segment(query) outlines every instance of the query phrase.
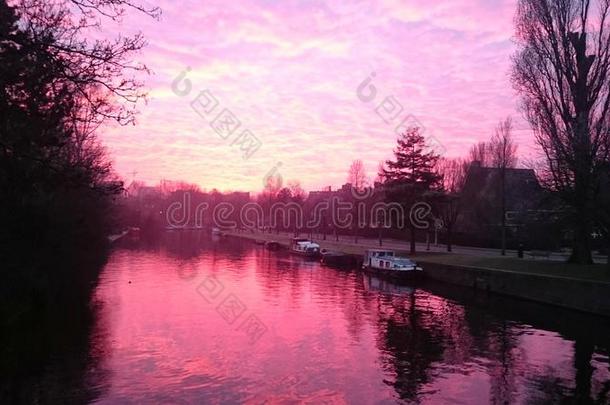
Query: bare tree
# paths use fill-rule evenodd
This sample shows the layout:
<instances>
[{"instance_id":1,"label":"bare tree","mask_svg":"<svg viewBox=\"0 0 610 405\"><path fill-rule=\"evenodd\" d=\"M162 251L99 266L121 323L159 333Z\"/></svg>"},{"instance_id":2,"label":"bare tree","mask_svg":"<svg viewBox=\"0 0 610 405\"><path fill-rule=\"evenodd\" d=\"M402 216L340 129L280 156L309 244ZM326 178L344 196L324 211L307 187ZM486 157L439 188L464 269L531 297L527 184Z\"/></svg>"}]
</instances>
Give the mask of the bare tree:
<instances>
[{"instance_id":1,"label":"bare tree","mask_svg":"<svg viewBox=\"0 0 610 405\"><path fill-rule=\"evenodd\" d=\"M513 126L511 117L508 117L499 123L496 128L495 133L489 144L489 153L492 166L498 168L513 168L517 166L518 159L517 156L517 146L514 141L512 135Z\"/></svg>"},{"instance_id":2,"label":"bare tree","mask_svg":"<svg viewBox=\"0 0 610 405\"><path fill-rule=\"evenodd\" d=\"M347 182L350 183L354 190L360 191L364 190L368 183L368 179L366 175L364 165L362 160L358 159L353 161L349 169L347 178ZM361 225L357 219L352 224L354 236L355 243L358 243L358 229ZM354 204L352 210L353 210L352 214L355 219L359 217L357 214L357 204ZM349 198L353 198L353 196L349 196Z\"/></svg>"},{"instance_id":3,"label":"bare tree","mask_svg":"<svg viewBox=\"0 0 610 405\"><path fill-rule=\"evenodd\" d=\"M512 138L512 119L509 117L500 122L496 128L495 133L489 144L489 153L492 160L492 166L500 170L500 180L501 216L501 251L502 255L506 255L506 175L507 169L516 167L517 161L517 147Z\"/></svg>"},{"instance_id":4,"label":"bare tree","mask_svg":"<svg viewBox=\"0 0 610 405\"><path fill-rule=\"evenodd\" d=\"M354 188L360 191L366 187L368 181L365 170L362 160L358 159L353 161L349 169L348 173L347 182L351 184Z\"/></svg>"},{"instance_id":5,"label":"bare tree","mask_svg":"<svg viewBox=\"0 0 610 405\"><path fill-rule=\"evenodd\" d=\"M481 141L471 146L468 156L471 162L480 162L481 167L485 167L489 165L491 161L489 150L489 146L487 142Z\"/></svg>"},{"instance_id":6,"label":"bare tree","mask_svg":"<svg viewBox=\"0 0 610 405\"><path fill-rule=\"evenodd\" d=\"M452 252L452 240L453 230L461 209L461 194L466 180L466 176L470 163L467 159L454 159L440 158L437 167L437 171L443 180L443 189L435 198L436 208L446 230L447 242L447 251Z\"/></svg>"},{"instance_id":7,"label":"bare tree","mask_svg":"<svg viewBox=\"0 0 610 405\"><path fill-rule=\"evenodd\" d=\"M10 245L3 243L1 256L7 246L16 259L28 262L32 247L50 250L70 264L84 247L90 259L108 243L107 235L118 230L114 215L114 198L123 186L113 172L111 162L95 135L96 130L105 120L112 119L122 124L133 122L135 103L145 96L136 77L146 70L144 66L133 63L134 54L144 46L142 36L105 38L105 34L114 30L106 24L111 20L117 21L125 8L132 4L126 0L0 0L0 159L0 221L3 235L20 235L10 239ZM32 272L15 279L15 285L24 285L23 291L32 293L36 303L48 298L50 304L65 293L73 291L78 299L83 298L97 278L97 266L59 268L27 264ZM24 303L33 302L24 296Z\"/></svg>"},{"instance_id":8,"label":"bare tree","mask_svg":"<svg viewBox=\"0 0 610 405\"><path fill-rule=\"evenodd\" d=\"M93 130L107 119L114 120L123 125L134 123L136 111L135 104L147 96L143 89L143 83L136 78L137 73L147 73L149 69L143 64L134 62L131 56L147 45L140 32L132 36L118 36L112 39L90 39L89 32L101 28L102 20L119 23L128 9L133 9L156 18L161 14L158 7L148 8L135 1L129 0L56 0L52 1L32 0L16 0L15 5L23 29L32 37L45 44L45 49L52 61L57 64L54 90L63 89L77 100L78 107L73 110L77 121L83 122Z\"/></svg>"},{"instance_id":9,"label":"bare tree","mask_svg":"<svg viewBox=\"0 0 610 405\"><path fill-rule=\"evenodd\" d=\"M470 164L468 160L460 158L440 158L437 165L437 170L443 179L443 190L453 194L461 192L465 183L467 171Z\"/></svg>"},{"instance_id":10,"label":"bare tree","mask_svg":"<svg viewBox=\"0 0 610 405\"><path fill-rule=\"evenodd\" d=\"M610 28L608 18L610 10L610 0L600 0L594 3L598 12L592 11L591 0L519 0L516 18L516 35L518 42L518 50L514 58L512 79L516 90L521 94L523 109L534 131L536 140L545 154L554 189L573 210L572 222L574 230L573 249L570 262L591 263L591 232L595 219L593 215L600 174L610 153Z\"/></svg>"},{"instance_id":11,"label":"bare tree","mask_svg":"<svg viewBox=\"0 0 610 405\"><path fill-rule=\"evenodd\" d=\"M299 203L297 204L302 204L304 201L306 197L306 193L304 189L302 188L301 183L297 180L292 180L288 182L288 188L290 189L291 195L293 201Z\"/></svg>"}]
</instances>

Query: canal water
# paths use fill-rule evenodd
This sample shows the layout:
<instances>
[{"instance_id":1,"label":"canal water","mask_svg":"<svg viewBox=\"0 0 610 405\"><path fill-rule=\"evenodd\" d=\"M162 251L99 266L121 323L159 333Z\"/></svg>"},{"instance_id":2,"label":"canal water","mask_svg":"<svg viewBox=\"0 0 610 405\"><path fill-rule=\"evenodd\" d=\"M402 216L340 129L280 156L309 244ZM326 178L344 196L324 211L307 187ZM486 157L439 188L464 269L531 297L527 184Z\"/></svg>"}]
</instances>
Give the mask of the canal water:
<instances>
[{"instance_id":1,"label":"canal water","mask_svg":"<svg viewBox=\"0 0 610 405\"><path fill-rule=\"evenodd\" d=\"M114 249L103 270L92 301L93 320L85 338L66 345L58 356L50 355L45 367L34 374L4 385L4 390L20 390L19 398L39 398L39 403L160 404L391 404L398 403L461 404L514 403L608 403L610 395L609 320L557 308L485 294L442 284L398 285L351 270L334 269L284 252L271 252L251 242L225 238L214 239L199 232L170 232L157 246Z\"/></svg>"}]
</instances>

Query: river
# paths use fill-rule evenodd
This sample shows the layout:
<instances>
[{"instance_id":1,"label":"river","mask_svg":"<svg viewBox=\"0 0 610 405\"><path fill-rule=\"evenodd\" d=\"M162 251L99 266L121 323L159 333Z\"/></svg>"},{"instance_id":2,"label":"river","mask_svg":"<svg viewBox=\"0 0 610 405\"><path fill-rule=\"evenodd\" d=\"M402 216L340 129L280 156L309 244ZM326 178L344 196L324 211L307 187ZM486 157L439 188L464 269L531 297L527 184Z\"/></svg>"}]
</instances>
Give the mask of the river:
<instances>
[{"instance_id":1,"label":"river","mask_svg":"<svg viewBox=\"0 0 610 405\"><path fill-rule=\"evenodd\" d=\"M3 384L5 398L37 399L39 403L158 404L287 404L298 403L323 404L464 403L536 403L609 401L610 381L609 345L610 329L608 319L432 282L414 286L395 284L351 270L339 270L284 252L271 252L250 242L227 238L214 239L200 232L167 232L162 242L148 247L116 248L106 262L92 300L93 320L83 339L75 339L43 362L45 366L30 375Z\"/></svg>"}]
</instances>

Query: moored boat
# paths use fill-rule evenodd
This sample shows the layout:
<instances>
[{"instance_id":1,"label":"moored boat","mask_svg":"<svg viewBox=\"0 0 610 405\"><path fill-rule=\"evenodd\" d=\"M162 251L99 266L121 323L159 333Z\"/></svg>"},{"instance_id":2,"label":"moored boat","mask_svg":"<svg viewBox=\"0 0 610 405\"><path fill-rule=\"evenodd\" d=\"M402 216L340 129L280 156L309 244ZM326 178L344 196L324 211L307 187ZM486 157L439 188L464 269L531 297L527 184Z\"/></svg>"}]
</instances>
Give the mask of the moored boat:
<instances>
[{"instance_id":1,"label":"moored boat","mask_svg":"<svg viewBox=\"0 0 610 405\"><path fill-rule=\"evenodd\" d=\"M397 256L394 251L377 249L372 249L365 252L363 264L363 270L372 274L385 276L398 279L413 280L421 278L424 274L423 270L417 263L406 257Z\"/></svg>"},{"instance_id":2,"label":"moored boat","mask_svg":"<svg viewBox=\"0 0 610 405\"><path fill-rule=\"evenodd\" d=\"M283 247L282 246L279 242L275 241L267 241L265 244L266 249L269 250L279 250Z\"/></svg>"},{"instance_id":3,"label":"moored boat","mask_svg":"<svg viewBox=\"0 0 610 405\"><path fill-rule=\"evenodd\" d=\"M328 266L344 268L353 267L357 265L357 259L352 255L341 252L324 250L324 248L321 252L321 263Z\"/></svg>"},{"instance_id":4,"label":"moored boat","mask_svg":"<svg viewBox=\"0 0 610 405\"><path fill-rule=\"evenodd\" d=\"M316 243L308 239L302 238L293 238L291 244L290 248L291 252L301 255L306 257L315 258L319 257L320 253L320 246Z\"/></svg>"}]
</instances>

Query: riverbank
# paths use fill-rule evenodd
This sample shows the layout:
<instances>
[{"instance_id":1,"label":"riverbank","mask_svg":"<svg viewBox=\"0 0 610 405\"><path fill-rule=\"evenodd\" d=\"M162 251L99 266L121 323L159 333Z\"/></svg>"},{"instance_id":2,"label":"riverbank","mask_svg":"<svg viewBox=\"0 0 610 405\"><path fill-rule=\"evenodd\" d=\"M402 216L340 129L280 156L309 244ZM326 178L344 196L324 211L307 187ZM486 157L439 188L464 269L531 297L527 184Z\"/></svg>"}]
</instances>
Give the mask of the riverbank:
<instances>
[{"instance_id":1,"label":"riverbank","mask_svg":"<svg viewBox=\"0 0 610 405\"><path fill-rule=\"evenodd\" d=\"M423 265L428 277L435 280L480 289L486 291L593 313L610 317L610 271L606 265L576 265L553 261L522 259L507 257L494 257L447 253L437 253L421 252L416 255L417 262ZM352 242L314 239L322 248L362 256L365 250L379 247L365 240L358 244ZM290 244L290 235L280 234L237 232L228 232L226 235L254 240L276 241L286 246ZM405 250L398 251L407 255Z\"/></svg>"}]
</instances>

